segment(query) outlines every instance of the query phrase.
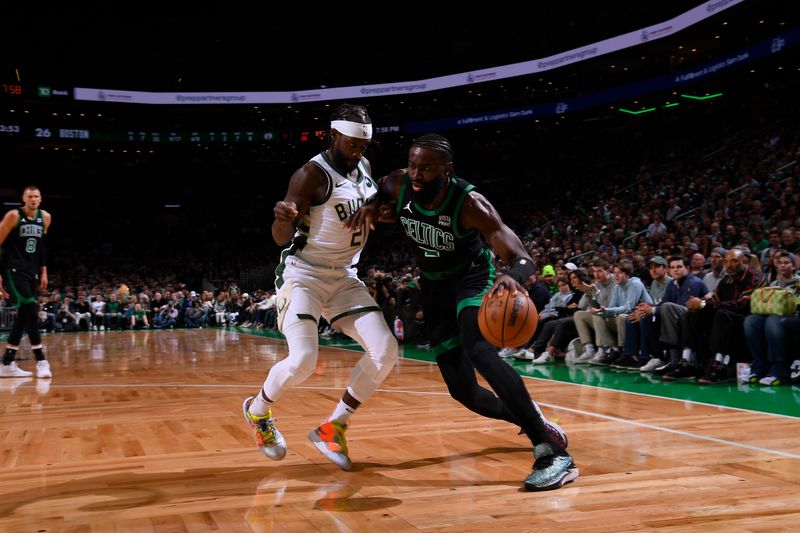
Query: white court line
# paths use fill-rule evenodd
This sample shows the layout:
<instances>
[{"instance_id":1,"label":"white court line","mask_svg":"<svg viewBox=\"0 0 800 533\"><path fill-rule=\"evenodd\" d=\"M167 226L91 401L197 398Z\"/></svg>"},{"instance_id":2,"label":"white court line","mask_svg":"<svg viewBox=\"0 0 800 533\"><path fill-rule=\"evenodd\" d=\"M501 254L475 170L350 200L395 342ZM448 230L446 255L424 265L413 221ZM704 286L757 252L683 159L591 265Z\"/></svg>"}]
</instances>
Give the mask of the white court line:
<instances>
[{"instance_id":1,"label":"white court line","mask_svg":"<svg viewBox=\"0 0 800 533\"><path fill-rule=\"evenodd\" d=\"M598 389L607 391L640 396L657 399L674 401L715 408L725 409L755 414L765 415L789 419L797 422L798 417L784 414L748 409L739 407L722 405L703 402L692 400L631 391L581 383L577 383L547 378L537 377L520 374L522 378L542 381L553 384L553 383ZM408 360L426 364L436 364L428 361L414 359L405 359ZM542 405L546 405L560 410L561 407L537 402Z\"/></svg>"},{"instance_id":2,"label":"white court line","mask_svg":"<svg viewBox=\"0 0 800 533\"><path fill-rule=\"evenodd\" d=\"M675 401L705 406L744 412L748 413L772 416L781 418L785 418L796 421L798 417L789 415L749 409L738 407L715 404L686 399L658 395L604 387L600 385L591 385L531 376L520 374L523 378L543 381L551 383L559 383L569 385L591 388L658 399ZM400 359L424 364L435 365L435 362L427 361L408 356L403 355ZM339 345L335 346L326 346L327 348L340 349L344 351L359 351L348 348L347 345ZM560 410L560 406L550 405L539 402L540 404ZM355 347L359 344L353 344Z\"/></svg>"},{"instance_id":3,"label":"white court line","mask_svg":"<svg viewBox=\"0 0 800 533\"><path fill-rule=\"evenodd\" d=\"M746 444L664 427L589 411L552 404L539 402L538 404L551 408L591 417L622 423L651 430L660 431L694 439L707 441L729 446L800 460L800 455L788 452ZM119 388L135 387L139 388L150 387L205 388L252 388L253 384L200 384L167 383L163 384L111 384L57 385L51 388ZM378 389L374 392L410 395L442 396L450 397L450 393L442 392L389 389ZM340 390L340 388L326 387L296 386L292 388L310 390ZM753 412L759 414L770 414L754 411ZM559 383L558 381L544 380Z\"/></svg>"},{"instance_id":4,"label":"white court line","mask_svg":"<svg viewBox=\"0 0 800 533\"><path fill-rule=\"evenodd\" d=\"M800 459L800 455L773 449L760 447L698 434L664 427L589 411L561 406L547 403L537 402L541 405L555 409L583 415L631 425L647 429L665 432L685 437L708 441L716 443L760 452L773 454L793 459ZM449 393L378 389L376 392L382 392L427 395L431 395L450 396ZM759 414L765 413L755 412Z\"/></svg>"},{"instance_id":5,"label":"white court line","mask_svg":"<svg viewBox=\"0 0 800 533\"><path fill-rule=\"evenodd\" d=\"M746 444L663 427L588 411L571 408L553 404L537 402L541 405L551 408L603 419L682 436L749 450L772 454L793 459L800 459L800 455ZM698 405L790 419L796 421L797 417L734 407L712 404L691 400L674 398L590 385L555 380L522 375L523 378L532 379L553 383L570 385L666 400L676 401ZM54 385L59 388L87 387L92 388L155 387L202 388L251 388L254 384L197 384L175 383L154 384L98 384L76 385ZM376 392L418 395L450 396L448 392L430 392L407 390L377 389ZM311 390L340 390L340 388L299 386L293 388ZM403 360L432 365L436 363L403 356ZM331 348L337 348L347 351L355 351L341 346L327 346ZM263 338L270 338L258 335Z\"/></svg>"},{"instance_id":6,"label":"white court line","mask_svg":"<svg viewBox=\"0 0 800 533\"><path fill-rule=\"evenodd\" d=\"M681 436L747 449L749 450L773 454L793 459L800 459L800 454L760 447L698 434L635 421L583 410L570 408L561 406L554 406L549 404L541 403L539 404L556 409L617 422L624 423L643 428L665 432Z\"/></svg>"}]
</instances>

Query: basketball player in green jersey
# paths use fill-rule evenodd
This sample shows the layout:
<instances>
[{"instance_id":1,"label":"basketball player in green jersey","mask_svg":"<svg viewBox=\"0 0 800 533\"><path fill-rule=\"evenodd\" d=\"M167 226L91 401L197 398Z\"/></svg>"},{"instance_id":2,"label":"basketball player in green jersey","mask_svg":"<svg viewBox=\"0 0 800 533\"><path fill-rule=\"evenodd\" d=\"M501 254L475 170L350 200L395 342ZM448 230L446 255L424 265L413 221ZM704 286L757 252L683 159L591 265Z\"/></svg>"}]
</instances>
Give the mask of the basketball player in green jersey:
<instances>
[{"instance_id":1,"label":"basketball player in green jersey","mask_svg":"<svg viewBox=\"0 0 800 533\"><path fill-rule=\"evenodd\" d=\"M579 471L566 449L567 439L562 429L546 419L530 396L521 378L512 367L497 355L497 349L482 337L477 324L478 309L485 292L524 291L523 283L533 271L532 262L519 238L505 225L491 203L474 190L474 186L453 174L453 151L449 141L440 135L428 134L414 140L409 153L408 167L394 172L382 180L380 198L364 207L347 222L351 229L367 228L374 221L399 220L407 237L417 251L417 265L421 270L422 305L432 345L440 371L452 397L469 409L486 417L505 420L521 427L534 446L535 465L523 484L528 491L556 489L578 477ZM492 249L511 265L510 271L496 279ZM476 378L476 370L486 379L496 394L480 386ZM387 204L395 206L392 213L387 210Z\"/></svg>"},{"instance_id":2,"label":"basketball player in green jersey","mask_svg":"<svg viewBox=\"0 0 800 533\"><path fill-rule=\"evenodd\" d=\"M0 371L0 378L9 377L29 377L33 374L18 367L15 360L23 332L27 332L37 362L36 371L37 378L51 378L52 374L48 362L45 357L38 327L38 306L36 296L39 290L45 290L48 284L45 249L45 236L51 222L51 214L39 208L42 198L39 189L34 186L28 186L23 193L22 198L24 206L7 212L0 223L0 294L4 299L12 298L13 305L17 308L17 314L10 332Z\"/></svg>"},{"instance_id":3,"label":"basketball player in green jersey","mask_svg":"<svg viewBox=\"0 0 800 533\"><path fill-rule=\"evenodd\" d=\"M397 358L398 346L379 308L354 268L364 247L369 230L351 231L343 224L359 207L377 195L377 184L373 181L369 162L363 156L372 136L372 123L364 107L342 104L332 118L330 148L314 157L291 177L285 199L274 206L273 238L278 245L291 244L281 253L281 261L276 271L278 326L287 339L289 355L272 367L259 393L245 400L243 407L245 419L255 429L257 445L268 458L281 460L286 452L285 440L274 424L271 408L286 390L306 380L315 369L318 355L318 323L320 316L325 316L329 323L361 344L365 351L352 373L345 393L329 418L308 434L308 438L327 458L344 470L352 468L344 435L351 415L369 397L390 372Z\"/></svg>"}]
</instances>

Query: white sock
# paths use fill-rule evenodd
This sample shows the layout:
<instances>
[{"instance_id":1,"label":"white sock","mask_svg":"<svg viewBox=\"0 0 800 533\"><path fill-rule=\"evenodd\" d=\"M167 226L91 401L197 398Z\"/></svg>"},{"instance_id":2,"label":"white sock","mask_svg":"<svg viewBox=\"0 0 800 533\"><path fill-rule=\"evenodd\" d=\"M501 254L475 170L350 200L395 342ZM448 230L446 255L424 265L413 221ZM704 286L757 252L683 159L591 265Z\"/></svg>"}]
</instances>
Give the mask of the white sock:
<instances>
[{"instance_id":1,"label":"white sock","mask_svg":"<svg viewBox=\"0 0 800 533\"><path fill-rule=\"evenodd\" d=\"M593 343L588 343L584 345L584 351L590 352L594 352L597 350L596 349Z\"/></svg>"},{"instance_id":2,"label":"white sock","mask_svg":"<svg viewBox=\"0 0 800 533\"><path fill-rule=\"evenodd\" d=\"M687 347L688 348L683 348L682 354L682 358L690 362L692 361L693 352L692 349Z\"/></svg>"},{"instance_id":3,"label":"white sock","mask_svg":"<svg viewBox=\"0 0 800 533\"><path fill-rule=\"evenodd\" d=\"M724 355L721 353L717 353L715 357L716 362L722 363L724 359Z\"/></svg>"},{"instance_id":4,"label":"white sock","mask_svg":"<svg viewBox=\"0 0 800 533\"><path fill-rule=\"evenodd\" d=\"M345 425L349 424L350 416L355 412L355 408L348 405L342 400L340 400L337 405L335 409L329 419L332 420L338 420Z\"/></svg>"},{"instance_id":5,"label":"white sock","mask_svg":"<svg viewBox=\"0 0 800 533\"><path fill-rule=\"evenodd\" d=\"M264 399L263 389L254 398L250 405L249 410L250 414L257 416L262 416L266 415L269 411L273 402L269 402Z\"/></svg>"}]
</instances>

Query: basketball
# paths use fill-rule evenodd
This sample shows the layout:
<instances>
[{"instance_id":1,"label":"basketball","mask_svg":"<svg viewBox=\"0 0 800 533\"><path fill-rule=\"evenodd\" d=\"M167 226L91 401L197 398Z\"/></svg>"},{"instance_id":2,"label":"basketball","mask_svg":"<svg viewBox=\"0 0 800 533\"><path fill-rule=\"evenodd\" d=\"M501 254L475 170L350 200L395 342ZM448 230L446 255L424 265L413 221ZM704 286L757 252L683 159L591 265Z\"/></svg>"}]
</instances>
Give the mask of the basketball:
<instances>
[{"instance_id":1,"label":"basketball","mask_svg":"<svg viewBox=\"0 0 800 533\"><path fill-rule=\"evenodd\" d=\"M538 313L532 301L524 292L519 291L512 297L510 291L505 290L502 295L492 297L484 296L478 315L478 324L483 337L492 344L500 348L505 347L516 348L528 342L534 333L538 323Z\"/></svg>"}]
</instances>

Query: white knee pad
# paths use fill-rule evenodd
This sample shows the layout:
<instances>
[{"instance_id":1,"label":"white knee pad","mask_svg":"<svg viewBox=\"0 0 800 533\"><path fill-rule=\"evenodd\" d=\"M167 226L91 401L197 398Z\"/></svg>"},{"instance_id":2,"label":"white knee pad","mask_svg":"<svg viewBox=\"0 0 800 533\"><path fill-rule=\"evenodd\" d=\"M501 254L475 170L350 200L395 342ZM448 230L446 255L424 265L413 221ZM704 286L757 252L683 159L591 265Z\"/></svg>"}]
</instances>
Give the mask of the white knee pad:
<instances>
[{"instance_id":1,"label":"white knee pad","mask_svg":"<svg viewBox=\"0 0 800 533\"><path fill-rule=\"evenodd\" d=\"M353 397L360 402L364 402L386 378L391 371L398 357L398 344L380 313L369 312L362 315L356 315L344 318L336 322L336 326L340 328L347 334L357 340L366 351L352 372L348 390Z\"/></svg>"},{"instance_id":2,"label":"white knee pad","mask_svg":"<svg viewBox=\"0 0 800 533\"><path fill-rule=\"evenodd\" d=\"M270 400L275 401L282 395L284 391L305 381L315 371L318 354L318 340L317 325L313 320L301 319L287 321L285 334L289 347L288 356L272 367L264 384L264 392Z\"/></svg>"}]
</instances>

